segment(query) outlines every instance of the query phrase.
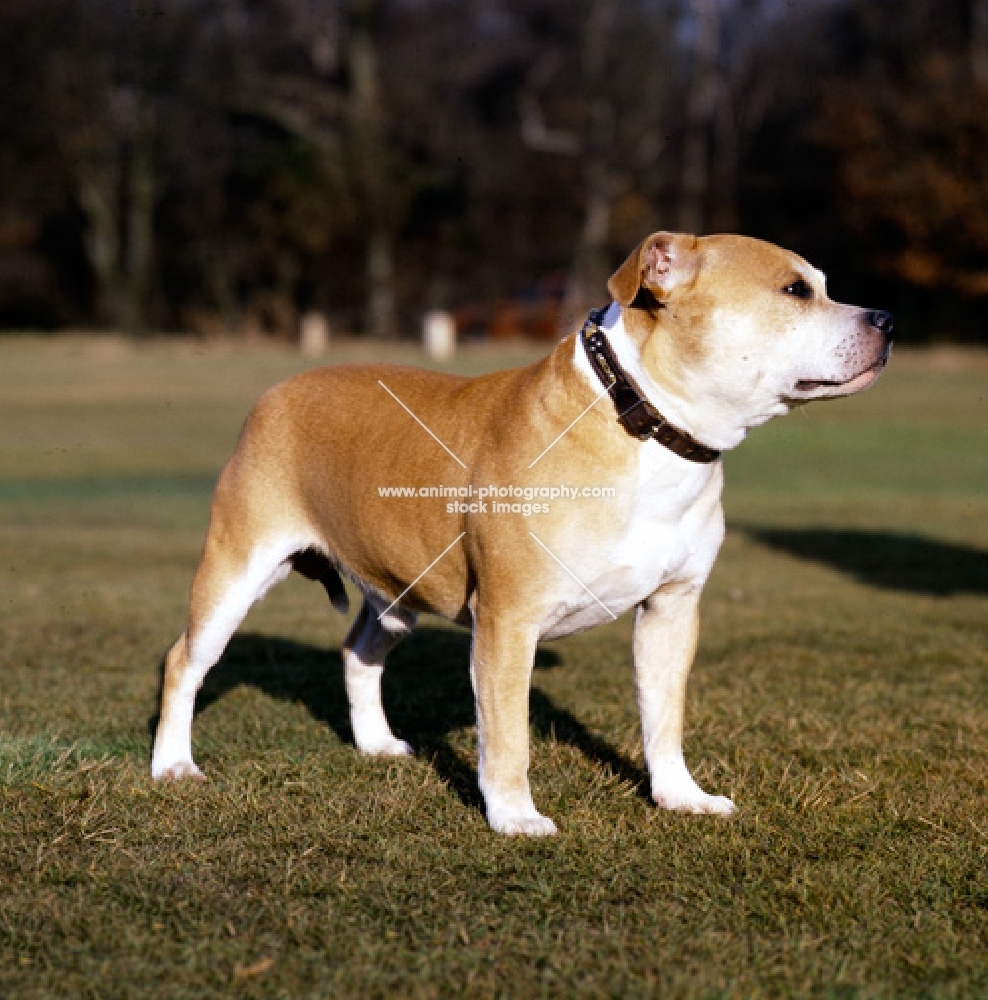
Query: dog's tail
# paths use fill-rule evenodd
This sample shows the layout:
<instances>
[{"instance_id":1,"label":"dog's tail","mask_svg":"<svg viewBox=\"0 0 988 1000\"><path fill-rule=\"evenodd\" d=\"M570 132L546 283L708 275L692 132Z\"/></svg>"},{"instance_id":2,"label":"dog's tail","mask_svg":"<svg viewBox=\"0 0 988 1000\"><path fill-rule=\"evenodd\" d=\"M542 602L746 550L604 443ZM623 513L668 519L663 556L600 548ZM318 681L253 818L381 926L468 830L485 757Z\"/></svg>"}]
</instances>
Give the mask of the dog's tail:
<instances>
[{"instance_id":1,"label":"dog's tail","mask_svg":"<svg viewBox=\"0 0 988 1000\"><path fill-rule=\"evenodd\" d=\"M291 557L292 568L302 576L322 584L333 607L343 615L349 611L349 602L340 573L326 555L313 548L309 548Z\"/></svg>"}]
</instances>

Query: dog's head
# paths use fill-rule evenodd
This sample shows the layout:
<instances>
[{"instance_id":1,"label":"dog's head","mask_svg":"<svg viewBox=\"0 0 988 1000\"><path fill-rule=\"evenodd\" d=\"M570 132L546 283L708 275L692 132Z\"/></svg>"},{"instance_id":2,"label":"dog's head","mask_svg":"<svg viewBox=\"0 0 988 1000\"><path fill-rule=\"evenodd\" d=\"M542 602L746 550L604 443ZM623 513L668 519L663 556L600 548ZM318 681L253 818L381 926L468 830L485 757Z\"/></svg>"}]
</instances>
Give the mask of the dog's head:
<instances>
[{"instance_id":1,"label":"dog's head","mask_svg":"<svg viewBox=\"0 0 988 1000\"><path fill-rule=\"evenodd\" d=\"M753 238L723 235L704 237L662 232L651 235L642 242L608 282L609 291L622 308L625 327L634 340L645 372L660 386L706 411L721 411L747 429L806 401L850 395L872 385L889 357L893 321L890 313L833 302L827 295L824 276L796 254Z\"/></svg>"}]
</instances>

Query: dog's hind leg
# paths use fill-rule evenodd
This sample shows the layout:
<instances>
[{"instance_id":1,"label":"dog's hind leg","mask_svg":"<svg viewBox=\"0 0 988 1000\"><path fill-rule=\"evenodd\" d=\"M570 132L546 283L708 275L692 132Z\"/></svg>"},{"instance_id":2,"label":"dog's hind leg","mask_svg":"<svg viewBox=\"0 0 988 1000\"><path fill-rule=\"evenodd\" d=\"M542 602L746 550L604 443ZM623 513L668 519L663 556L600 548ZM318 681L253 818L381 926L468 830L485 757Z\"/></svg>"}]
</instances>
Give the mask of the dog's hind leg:
<instances>
[{"instance_id":1,"label":"dog's hind leg","mask_svg":"<svg viewBox=\"0 0 988 1000\"><path fill-rule=\"evenodd\" d=\"M193 582L189 626L172 647L166 658L159 719L152 758L152 776L155 780L167 778L203 777L192 758L191 731L196 695L211 667L218 661L230 639L254 602L265 595L268 589L287 576L291 569L291 557L300 546L287 541L255 546L246 557L238 557L213 537L208 537L203 557Z\"/></svg>"},{"instance_id":2,"label":"dog's hind leg","mask_svg":"<svg viewBox=\"0 0 988 1000\"><path fill-rule=\"evenodd\" d=\"M394 736L385 716L381 694L381 685L386 655L415 625L415 615L394 607L383 614L371 599L365 599L343 645L346 687L350 708L351 724L356 745L364 753L373 755L396 756L408 755L413 752L408 743Z\"/></svg>"}]
</instances>

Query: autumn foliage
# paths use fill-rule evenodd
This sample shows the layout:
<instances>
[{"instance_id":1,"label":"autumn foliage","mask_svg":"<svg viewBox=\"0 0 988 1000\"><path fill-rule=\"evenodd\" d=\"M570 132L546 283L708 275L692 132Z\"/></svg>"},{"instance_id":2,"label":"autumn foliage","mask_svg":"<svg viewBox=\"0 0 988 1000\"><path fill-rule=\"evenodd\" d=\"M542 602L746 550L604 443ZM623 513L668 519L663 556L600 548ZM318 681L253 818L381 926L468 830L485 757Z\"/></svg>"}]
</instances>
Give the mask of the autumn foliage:
<instances>
[{"instance_id":1,"label":"autumn foliage","mask_svg":"<svg viewBox=\"0 0 988 1000\"><path fill-rule=\"evenodd\" d=\"M902 336L983 338L988 321L988 0L311 0L3 0L0 17L0 328L83 326L295 337L302 314L317 309L335 330L389 337L416 332L425 309L446 307L477 334L552 333L602 300L606 275L641 235L658 228L745 232L791 246L826 270L838 297L896 310Z\"/></svg>"}]
</instances>

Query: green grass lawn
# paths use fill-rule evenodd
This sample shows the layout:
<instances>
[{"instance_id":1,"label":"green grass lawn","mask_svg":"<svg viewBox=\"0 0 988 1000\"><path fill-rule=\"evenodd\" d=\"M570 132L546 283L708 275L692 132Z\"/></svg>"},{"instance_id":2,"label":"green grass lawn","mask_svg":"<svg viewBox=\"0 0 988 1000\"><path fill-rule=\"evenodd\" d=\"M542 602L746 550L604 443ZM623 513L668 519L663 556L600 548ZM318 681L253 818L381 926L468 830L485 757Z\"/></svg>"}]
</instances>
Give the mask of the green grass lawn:
<instances>
[{"instance_id":1,"label":"green grass lawn","mask_svg":"<svg viewBox=\"0 0 988 1000\"><path fill-rule=\"evenodd\" d=\"M346 628L319 588L294 576L255 608L201 692L194 739L209 784L151 786L148 765L161 658L182 627L214 478L254 397L307 362L275 349L18 338L0 341L0 997L542 997L988 997L988 354L952 352L899 354L875 390L852 400L810 407L760 430L727 460L728 538L704 599L704 625L687 708L687 759L703 785L734 797L740 812L732 821L658 813L648 802L631 677L630 619L541 649L532 698L533 793L562 831L551 841L508 840L488 832L479 802L467 635L431 619L392 654L384 697L395 731L421 751L412 761L363 760L349 735L339 645ZM525 351L473 350L457 366L471 372L525 360ZM372 357L372 347L337 348L330 361Z\"/></svg>"}]
</instances>

